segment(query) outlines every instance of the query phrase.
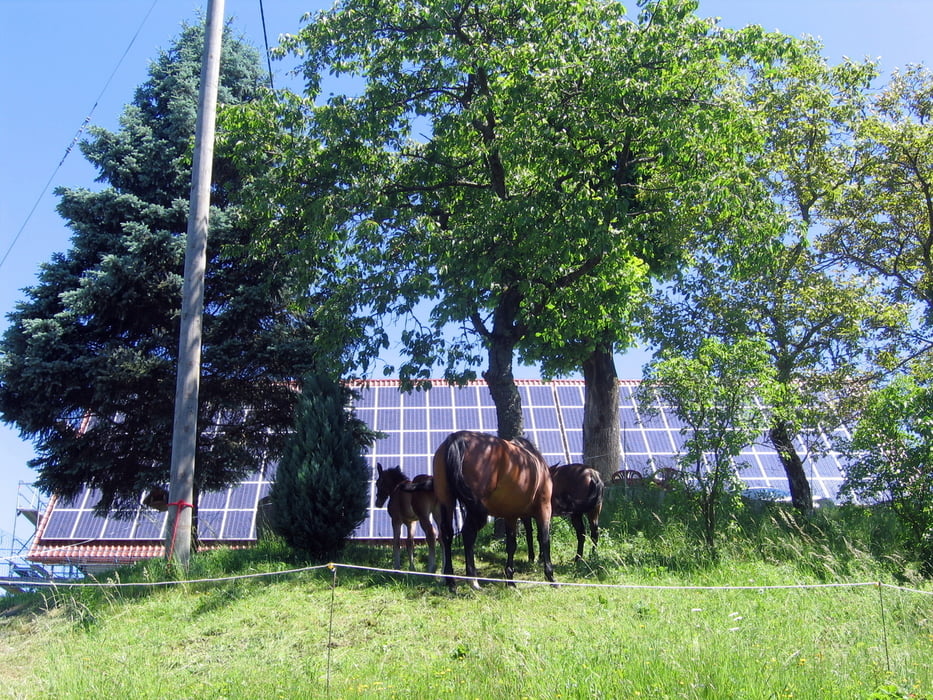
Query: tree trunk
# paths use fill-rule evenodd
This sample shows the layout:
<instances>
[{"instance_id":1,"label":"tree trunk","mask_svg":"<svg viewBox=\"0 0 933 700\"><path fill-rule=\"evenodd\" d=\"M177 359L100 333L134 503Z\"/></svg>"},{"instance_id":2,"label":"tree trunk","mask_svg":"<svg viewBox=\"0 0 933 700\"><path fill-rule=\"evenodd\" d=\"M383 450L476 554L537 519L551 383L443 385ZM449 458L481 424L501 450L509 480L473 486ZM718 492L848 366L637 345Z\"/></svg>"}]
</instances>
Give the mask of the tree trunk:
<instances>
[{"instance_id":1,"label":"tree trunk","mask_svg":"<svg viewBox=\"0 0 933 700\"><path fill-rule=\"evenodd\" d=\"M583 363L585 386L583 429L583 463L596 469L607 483L614 472L620 468L621 458L619 407L619 384L611 348L601 344L593 352Z\"/></svg>"},{"instance_id":2,"label":"tree trunk","mask_svg":"<svg viewBox=\"0 0 933 700\"><path fill-rule=\"evenodd\" d=\"M793 440L786 422L780 421L769 430L769 437L778 454L787 476L793 507L803 514L809 514L812 510L812 491L804 470L802 461L793 444Z\"/></svg>"},{"instance_id":3,"label":"tree trunk","mask_svg":"<svg viewBox=\"0 0 933 700\"><path fill-rule=\"evenodd\" d=\"M501 337L493 335L490 339L489 355L489 368L483 375L492 396L496 408L498 436L504 439L511 439L522 436L524 432L523 417L521 399L514 381L512 366L514 344Z\"/></svg>"},{"instance_id":4,"label":"tree trunk","mask_svg":"<svg viewBox=\"0 0 933 700\"><path fill-rule=\"evenodd\" d=\"M708 553L714 561L718 561L718 552L716 546L716 506L715 497L712 493L708 495L704 495L701 507L703 513L704 529L704 539L707 546Z\"/></svg>"},{"instance_id":5,"label":"tree trunk","mask_svg":"<svg viewBox=\"0 0 933 700\"><path fill-rule=\"evenodd\" d=\"M485 338L488 349L489 367L483 375L487 383L496 408L498 436L504 439L511 439L523 436L524 429L521 399L514 381L513 368L514 347L525 332L525 328L517 322L518 311L523 296L517 286L513 286L506 289L500 296L493 314L493 325L491 330L487 330L477 315L473 317L474 328Z\"/></svg>"}]
</instances>

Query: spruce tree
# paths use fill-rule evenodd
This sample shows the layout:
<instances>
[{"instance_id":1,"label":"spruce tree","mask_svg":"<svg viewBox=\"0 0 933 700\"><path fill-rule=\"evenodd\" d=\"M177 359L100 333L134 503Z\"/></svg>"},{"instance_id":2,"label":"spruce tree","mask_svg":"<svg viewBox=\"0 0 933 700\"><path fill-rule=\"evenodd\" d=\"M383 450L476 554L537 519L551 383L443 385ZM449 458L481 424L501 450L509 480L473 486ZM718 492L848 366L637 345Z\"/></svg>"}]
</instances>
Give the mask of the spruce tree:
<instances>
[{"instance_id":1,"label":"spruce tree","mask_svg":"<svg viewBox=\"0 0 933 700\"><path fill-rule=\"evenodd\" d=\"M59 211L74 231L71 248L42 266L36 283L9 317L11 323L0 344L0 416L34 442L38 457L30 464L39 471L38 484L44 491L71 497L87 485L100 490L100 511L135 502L141 489L167 482L169 476L180 307L191 162L204 27L186 25L173 45L152 63L148 78L125 109L118 132L95 128L81 150L98 170L103 189L59 188ZM279 450L292 424L298 378L320 368L314 347L323 330L310 313L295 309L301 286L292 258L284 252L246 255L255 242L232 203L243 179L220 152L215 157L207 269L196 482L198 492L226 487L258 467L263 455ZM264 74L256 50L233 36L229 26L224 36L219 104L233 105L255 99L263 90Z\"/></svg>"},{"instance_id":2,"label":"spruce tree","mask_svg":"<svg viewBox=\"0 0 933 700\"><path fill-rule=\"evenodd\" d=\"M351 394L346 388L328 378L311 376L306 379L296 416L294 433L290 437L278 466L270 497L269 519L272 529L284 538L289 545L316 560L324 560L339 553L347 540L363 520L368 508L368 486L371 475L361 451L371 444L375 436L353 413L349 406Z\"/></svg>"}]
</instances>

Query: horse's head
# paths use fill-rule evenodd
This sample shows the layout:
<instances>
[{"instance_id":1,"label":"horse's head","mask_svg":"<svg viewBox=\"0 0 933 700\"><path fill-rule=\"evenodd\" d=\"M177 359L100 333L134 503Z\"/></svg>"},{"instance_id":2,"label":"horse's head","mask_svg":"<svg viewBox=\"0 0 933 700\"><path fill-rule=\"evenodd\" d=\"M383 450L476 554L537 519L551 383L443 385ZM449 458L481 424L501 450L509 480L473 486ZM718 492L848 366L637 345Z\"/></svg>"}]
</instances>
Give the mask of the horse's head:
<instances>
[{"instance_id":1,"label":"horse's head","mask_svg":"<svg viewBox=\"0 0 933 700\"><path fill-rule=\"evenodd\" d=\"M381 464L377 464L376 495L376 499L375 503L377 507L382 507L386 502L399 483L407 480L400 466L384 469Z\"/></svg>"}]
</instances>

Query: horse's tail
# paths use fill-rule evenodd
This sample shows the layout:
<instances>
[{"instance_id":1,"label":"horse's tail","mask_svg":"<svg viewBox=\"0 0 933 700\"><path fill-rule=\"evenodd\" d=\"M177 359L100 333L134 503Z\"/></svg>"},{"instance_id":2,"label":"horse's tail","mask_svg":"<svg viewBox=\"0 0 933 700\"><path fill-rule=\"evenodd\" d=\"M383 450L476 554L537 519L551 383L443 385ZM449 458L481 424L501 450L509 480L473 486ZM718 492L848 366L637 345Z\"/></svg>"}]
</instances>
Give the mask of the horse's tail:
<instances>
[{"instance_id":1,"label":"horse's tail","mask_svg":"<svg viewBox=\"0 0 933 700\"><path fill-rule=\"evenodd\" d=\"M589 495L588 494L589 508L595 508L597 504L601 504L604 490L604 483L597 470L593 470L591 475Z\"/></svg>"},{"instance_id":2,"label":"horse's tail","mask_svg":"<svg viewBox=\"0 0 933 700\"><path fill-rule=\"evenodd\" d=\"M463 471L464 461L464 454L466 449L463 436L455 434L449 438L444 463L447 479L454 501L458 500L465 509L471 511L480 505L466 482Z\"/></svg>"}]
</instances>

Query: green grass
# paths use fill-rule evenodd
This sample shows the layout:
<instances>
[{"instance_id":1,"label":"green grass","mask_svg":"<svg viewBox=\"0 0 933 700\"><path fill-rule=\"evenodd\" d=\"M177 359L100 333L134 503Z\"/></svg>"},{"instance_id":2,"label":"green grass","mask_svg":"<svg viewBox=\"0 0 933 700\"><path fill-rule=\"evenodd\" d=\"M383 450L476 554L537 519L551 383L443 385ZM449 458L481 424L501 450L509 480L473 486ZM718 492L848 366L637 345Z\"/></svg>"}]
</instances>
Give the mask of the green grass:
<instances>
[{"instance_id":1,"label":"green grass","mask_svg":"<svg viewBox=\"0 0 933 700\"><path fill-rule=\"evenodd\" d=\"M339 567L262 578L141 588L67 589L1 600L0 614L0 698L368 698L372 697L479 698L933 698L933 596L900 588L871 586L768 589L773 585L881 582L932 591L892 546L892 525L883 512L839 508L801 525L782 511L739 514L724 526L718 560L705 554L683 503L608 494L600 552L578 565L572 561L574 543L569 526L556 520L554 547L557 581L596 587L486 584L479 593L461 585L453 595L435 579ZM271 541L249 551L226 551L194 559L191 578L278 571L301 566L281 544ZM391 548L352 544L340 561L361 566L390 567ZM480 542L480 574L498 576L505 551L487 527ZM170 576L161 561L119 572L120 581L157 581ZM518 578L543 582L542 569L519 558Z\"/></svg>"}]
</instances>

